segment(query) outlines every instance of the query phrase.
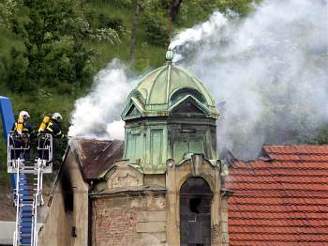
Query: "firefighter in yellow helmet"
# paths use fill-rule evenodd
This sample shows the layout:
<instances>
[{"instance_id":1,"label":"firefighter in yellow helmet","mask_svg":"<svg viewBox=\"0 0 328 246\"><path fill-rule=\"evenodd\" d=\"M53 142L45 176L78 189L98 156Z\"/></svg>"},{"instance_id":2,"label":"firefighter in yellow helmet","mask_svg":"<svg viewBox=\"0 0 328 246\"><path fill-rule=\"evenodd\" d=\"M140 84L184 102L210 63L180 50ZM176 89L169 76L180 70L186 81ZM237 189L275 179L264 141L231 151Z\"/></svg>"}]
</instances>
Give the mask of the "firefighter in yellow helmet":
<instances>
[{"instance_id":1,"label":"firefighter in yellow helmet","mask_svg":"<svg viewBox=\"0 0 328 246\"><path fill-rule=\"evenodd\" d=\"M12 157L16 159L20 157L26 160L29 158L29 154L30 140L32 134L33 136L33 129L29 122L30 116L28 112L26 111L21 111L19 114L17 121L15 122L12 129L13 131L13 136L12 134L13 139L12 141L13 147L17 150L13 151Z\"/></svg>"},{"instance_id":2,"label":"firefighter in yellow helmet","mask_svg":"<svg viewBox=\"0 0 328 246\"><path fill-rule=\"evenodd\" d=\"M58 138L63 138L66 136L62 133L61 124L61 123L63 119L62 115L60 113L56 112L57 113L53 113L51 116L47 115L43 118L42 122L40 125L38 130L38 134L47 133L52 134L53 137Z\"/></svg>"},{"instance_id":3,"label":"firefighter in yellow helmet","mask_svg":"<svg viewBox=\"0 0 328 246\"><path fill-rule=\"evenodd\" d=\"M38 158L45 160L51 161L47 152L47 151L44 150L46 145L50 144L49 139L50 138L47 138L46 134L50 134L55 138L59 139L59 138L63 139L65 136L62 131L61 127L61 123L63 119L63 118L60 113L56 112L51 115L45 115L38 129ZM60 159L60 150L59 146L61 141L60 142L56 141L54 141L54 160Z\"/></svg>"},{"instance_id":4,"label":"firefighter in yellow helmet","mask_svg":"<svg viewBox=\"0 0 328 246\"><path fill-rule=\"evenodd\" d=\"M18 118L13 127L14 133L20 136L21 136L24 134L28 134L28 136L32 133L33 129L31 125L30 125L28 121L29 121L30 117L29 113L26 111L21 111L19 114Z\"/></svg>"}]
</instances>

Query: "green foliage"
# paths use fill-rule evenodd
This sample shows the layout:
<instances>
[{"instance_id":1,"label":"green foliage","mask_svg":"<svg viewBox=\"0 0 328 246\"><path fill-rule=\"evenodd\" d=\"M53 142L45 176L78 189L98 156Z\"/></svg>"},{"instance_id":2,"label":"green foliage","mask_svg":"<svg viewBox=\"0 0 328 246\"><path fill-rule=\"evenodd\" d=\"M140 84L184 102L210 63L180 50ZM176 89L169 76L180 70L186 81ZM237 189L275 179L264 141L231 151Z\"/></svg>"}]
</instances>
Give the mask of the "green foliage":
<instances>
[{"instance_id":1,"label":"green foliage","mask_svg":"<svg viewBox=\"0 0 328 246\"><path fill-rule=\"evenodd\" d=\"M155 16L151 15L149 15L144 18L143 24L145 25L145 34L146 40L149 44L162 47L167 47L169 43L169 34L167 28L167 22L165 26L161 20Z\"/></svg>"},{"instance_id":2,"label":"green foliage","mask_svg":"<svg viewBox=\"0 0 328 246\"><path fill-rule=\"evenodd\" d=\"M121 18L111 18L103 14L100 14L98 17L99 27L97 28L110 28L114 30L120 34L121 34L124 32L125 28L123 24L123 22Z\"/></svg>"},{"instance_id":3,"label":"green foliage","mask_svg":"<svg viewBox=\"0 0 328 246\"><path fill-rule=\"evenodd\" d=\"M15 10L17 6L17 2L14 0L0 0L0 25L10 26L10 20L13 16L15 14Z\"/></svg>"},{"instance_id":4,"label":"green foliage","mask_svg":"<svg viewBox=\"0 0 328 246\"><path fill-rule=\"evenodd\" d=\"M225 11L231 10L237 13L242 16L247 15L252 9L252 2L260 2L261 0L213 0L204 1L202 0L187 0L189 1L184 0L181 5L178 17L175 23L179 26L192 25L201 21L203 21L208 18L208 17L214 10L218 10L222 12L227 12Z\"/></svg>"},{"instance_id":5,"label":"green foliage","mask_svg":"<svg viewBox=\"0 0 328 246\"><path fill-rule=\"evenodd\" d=\"M86 2L90 2L88 3L92 4L92 6L108 8L109 5L113 7L115 10L120 9L128 9L132 7L133 3L136 0L90 0Z\"/></svg>"},{"instance_id":6,"label":"green foliage","mask_svg":"<svg viewBox=\"0 0 328 246\"><path fill-rule=\"evenodd\" d=\"M242 16L243 16L247 15L251 10L252 12L252 3L258 3L262 1L260 0L216 0L218 8L219 9L224 12L228 10L231 10L237 13Z\"/></svg>"},{"instance_id":7,"label":"green foliage","mask_svg":"<svg viewBox=\"0 0 328 246\"><path fill-rule=\"evenodd\" d=\"M23 55L22 53L18 51L14 48L12 48L10 53L11 59L8 61L4 62L4 67L6 71L6 73L4 73L4 77L7 86L10 90L18 92L22 92L26 90L33 90L35 85L30 82L31 81L26 81L26 71L28 66L27 61L27 60Z\"/></svg>"},{"instance_id":8,"label":"green foliage","mask_svg":"<svg viewBox=\"0 0 328 246\"><path fill-rule=\"evenodd\" d=\"M308 139L304 139L305 141L306 142L310 144L320 144L318 145L324 144L328 144L328 125L326 124L327 125L323 125L318 131L316 135L316 136L309 140Z\"/></svg>"},{"instance_id":9,"label":"green foliage","mask_svg":"<svg viewBox=\"0 0 328 246\"><path fill-rule=\"evenodd\" d=\"M166 0L147 0L143 1L140 1L139 4L142 11L142 23L144 27L145 34L145 38L148 44L167 48L169 41L169 34L170 36L169 30L168 1Z\"/></svg>"},{"instance_id":10,"label":"green foliage","mask_svg":"<svg viewBox=\"0 0 328 246\"><path fill-rule=\"evenodd\" d=\"M31 91L36 87L55 87L63 84L79 87L83 87L90 84L91 77L94 73L93 60L95 51L85 46L84 41L90 39L98 41L103 40L114 42L118 40L117 34L112 28L92 29L83 14L83 9L79 0L51 0L49 1L37 0L32 1L25 1L20 7L26 11L27 20L18 21L13 22L13 31L23 39L24 49L20 51L14 50L11 54L11 61L7 63L7 68L8 74L6 77L7 85L12 91L21 92ZM64 92L69 92L66 85Z\"/></svg>"}]
</instances>

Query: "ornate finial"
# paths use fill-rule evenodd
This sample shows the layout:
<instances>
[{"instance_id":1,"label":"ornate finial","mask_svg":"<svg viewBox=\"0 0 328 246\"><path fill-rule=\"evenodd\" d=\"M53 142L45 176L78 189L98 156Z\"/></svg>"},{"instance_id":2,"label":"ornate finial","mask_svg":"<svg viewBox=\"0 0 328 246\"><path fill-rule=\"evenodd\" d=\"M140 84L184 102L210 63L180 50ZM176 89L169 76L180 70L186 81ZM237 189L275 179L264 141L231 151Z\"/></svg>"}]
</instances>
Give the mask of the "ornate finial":
<instances>
[{"instance_id":1,"label":"ornate finial","mask_svg":"<svg viewBox=\"0 0 328 246\"><path fill-rule=\"evenodd\" d=\"M173 57L174 57L174 53L172 49L169 48L166 53L166 60L168 63L172 63Z\"/></svg>"}]
</instances>

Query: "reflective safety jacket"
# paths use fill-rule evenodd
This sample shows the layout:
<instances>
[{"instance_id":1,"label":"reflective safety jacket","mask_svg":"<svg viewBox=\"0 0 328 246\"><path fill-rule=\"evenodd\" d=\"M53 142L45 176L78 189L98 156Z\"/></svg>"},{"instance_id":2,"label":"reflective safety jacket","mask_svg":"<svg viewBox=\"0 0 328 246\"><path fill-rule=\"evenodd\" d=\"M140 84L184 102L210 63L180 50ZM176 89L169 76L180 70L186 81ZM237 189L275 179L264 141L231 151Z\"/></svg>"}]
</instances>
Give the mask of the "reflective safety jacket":
<instances>
[{"instance_id":1,"label":"reflective safety jacket","mask_svg":"<svg viewBox=\"0 0 328 246\"><path fill-rule=\"evenodd\" d=\"M55 137L58 138L62 138L64 137L64 133L63 135L61 128L60 123L53 119L50 119L44 131L43 132L52 134L54 138Z\"/></svg>"},{"instance_id":2,"label":"reflective safety jacket","mask_svg":"<svg viewBox=\"0 0 328 246\"><path fill-rule=\"evenodd\" d=\"M22 135L23 133L30 134L31 134L33 130L31 125L28 123L24 121L23 117L20 116L15 124L14 123L13 129L17 134Z\"/></svg>"}]
</instances>

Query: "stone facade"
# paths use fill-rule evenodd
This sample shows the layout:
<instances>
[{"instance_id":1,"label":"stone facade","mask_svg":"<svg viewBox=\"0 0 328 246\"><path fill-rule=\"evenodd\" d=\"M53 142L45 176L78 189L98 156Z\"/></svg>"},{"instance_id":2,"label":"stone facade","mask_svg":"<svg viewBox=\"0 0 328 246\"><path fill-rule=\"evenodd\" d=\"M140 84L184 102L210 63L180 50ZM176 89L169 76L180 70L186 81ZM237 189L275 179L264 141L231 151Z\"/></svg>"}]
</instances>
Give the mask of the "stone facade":
<instances>
[{"instance_id":1,"label":"stone facade","mask_svg":"<svg viewBox=\"0 0 328 246\"><path fill-rule=\"evenodd\" d=\"M131 192L119 194L107 195L100 197L92 197L92 241L94 246L117 245L134 245L138 246L145 245L166 245L166 206L165 193L152 191L144 192Z\"/></svg>"},{"instance_id":2,"label":"stone facade","mask_svg":"<svg viewBox=\"0 0 328 246\"><path fill-rule=\"evenodd\" d=\"M208 184L213 195L210 202L210 215L211 245L225 245L227 241L227 235L222 236L224 232L227 232L226 208L223 194L220 189L221 181L220 162L211 162L202 158L202 155L194 155L192 158L178 165L172 160L167 162L168 170L166 175L151 175L143 174L126 162L119 162L106 174L104 183L99 183L91 195L92 217L92 245L180 245L181 224L180 217L180 188L189 178L196 177L204 179Z\"/></svg>"},{"instance_id":3,"label":"stone facade","mask_svg":"<svg viewBox=\"0 0 328 246\"><path fill-rule=\"evenodd\" d=\"M105 176L105 181L95 186L93 191L90 195L92 211L92 245L166 245L166 220L167 216L166 207L165 175L158 175L154 177L143 174L134 167L129 165L126 161L116 162Z\"/></svg>"},{"instance_id":4,"label":"stone facade","mask_svg":"<svg viewBox=\"0 0 328 246\"><path fill-rule=\"evenodd\" d=\"M40 235L40 242L46 243L48 238L56 245L65 245L124 246L128 245L141 246L179 245L183 246L196 245L211 246L228 245L227 224L227 205L225 193L221 191L223 169L216 152L216 121L218 114L213 97L200 81L168 60L166 65L148 74L130 94L122 116L126 123L124 153L121 161L112 161L115 155L113 143L97 145L95 140L84 152L78 143L68 152L62 170L67 177L60 177L63 189L58 188L52 204L49 209L49 216ZM69 213L65 204L71 200L73 201ZM72 198L64 195L66 189L71 190ZM93 166L102 171L94 175ZM99 166L99 162L106 166L106 171ZM64 182L68 178L70 182ZM93 173L92 177L87 174Z\"/></svg>"}]
</instances>

